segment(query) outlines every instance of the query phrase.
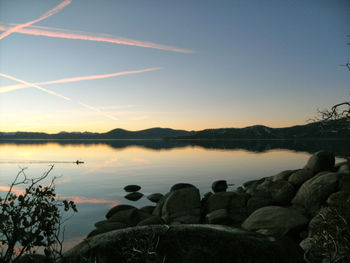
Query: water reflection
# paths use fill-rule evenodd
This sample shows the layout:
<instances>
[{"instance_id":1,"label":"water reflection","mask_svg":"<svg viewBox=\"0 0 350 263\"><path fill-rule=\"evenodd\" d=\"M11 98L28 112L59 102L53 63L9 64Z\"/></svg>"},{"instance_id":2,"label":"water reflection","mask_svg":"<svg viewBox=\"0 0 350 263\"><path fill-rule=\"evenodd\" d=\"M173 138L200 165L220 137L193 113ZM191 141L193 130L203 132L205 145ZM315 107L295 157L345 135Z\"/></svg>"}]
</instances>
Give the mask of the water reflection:
<instances>
[{"instance_id":1,"label":"water reflection","mask_svg":"<svg viewBox=\"0 0 350 263\"><path fill-rule=\"evenodd\" d=\"M29 160L52 161L62 161L57 163L51 175L59 177L56 183L56 190L60 197L74 200L77 204L79 212L67 222L66 241L66 248L79 241L91 231L95 222L103 220L105 214L111 206L121 203L134 205L140 207L147 205L152 205L145 197L134 203L124 198L125 193L123 186L130 184L137 184L142 187L141 192L146 196L155 192L166 193L173 184L180 182L191 183L197 186L202 194L210 190L211 183L216 180L223 179L233 184L237 187L246 181L272 175L284 170L300 168L304 166L311 153L324 149L329 150L341 156L348 152L348 141L278 141L168 141L154 140L120 141L0 141L0 194L5 193L20 167L27 166L27 177L36 177L48 170L48 164L42 163L24 163ZM62 162L72 162L78 159L86 162L81 165ZM5 163L10 161L18 163Z\"/></svg>"},{"instance_id":2,"label":"water reflection","mask_svg":"<svg viewBox=\"0 0 350 263\"><path fill-rule=\"evenodd\" d=\"M158 150L167 150L175 148L184 148L190 146L198 146L207 149L215 149L234 150L241 149L253 152L265 152L274 149L285 149L299 152L300 151L311 153L318 151L321 149L330 151L334 153L338 156L348 155L350 152L348 145L350 145L350 140L344 140L310 139L299 139L297 140L55 140L51 141L43 140L4 140L0 141L0 145L4 144L27 145L42 145L50 143L55 143L64 146L95 145L105 145L117 149L122 149L134 146L142 147L147 149Z\"/></svg>"}]
</instances>

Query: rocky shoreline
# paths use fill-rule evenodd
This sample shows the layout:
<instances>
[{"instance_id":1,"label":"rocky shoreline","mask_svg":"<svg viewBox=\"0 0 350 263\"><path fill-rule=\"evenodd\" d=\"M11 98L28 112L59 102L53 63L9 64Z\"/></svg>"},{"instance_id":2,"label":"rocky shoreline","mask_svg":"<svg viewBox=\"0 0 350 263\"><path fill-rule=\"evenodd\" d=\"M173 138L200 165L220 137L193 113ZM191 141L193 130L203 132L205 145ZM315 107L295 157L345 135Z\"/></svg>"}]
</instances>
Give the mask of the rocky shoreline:
<instances>
[{"instance_id":1,"label":"rocky shoreline","mask_svg":"<svg viewBox=\"0 0 350 263\"><path fill-rule=\"evenodd\" d=\"M319 151L310 157L305 166L300 169L284 171L272 176L247 182L233 191L227 191L227 182L223 180L214 182L211 191L201 196L198 188L191 184L179 183L172 186L167 194L156 193L147 197L156 205L143 207L139 209L130 205L119 205L110 209L106 215L106 219L95 224L95 228L84 241L64 254L66 258L72 262L117 262L151 262L316 262L323 259L322 249L328 248L319 247L324 237L323 227L328 225L340 227L342 223L335 220L339 219L350 223L350 211L345 209L350 207L350 160L335 164L335 157L331 152ZM349 244L336 244L333 256L345 260L349 260ZM128 196L136 199L142 197L138 186L127 186ZM125 260L139 254L142 259ZM331 235L335 244L335 236ZM130 251L126 252L128 246ZM340 213L338 218L336 213Z\"/></svg>"}]
</instances>

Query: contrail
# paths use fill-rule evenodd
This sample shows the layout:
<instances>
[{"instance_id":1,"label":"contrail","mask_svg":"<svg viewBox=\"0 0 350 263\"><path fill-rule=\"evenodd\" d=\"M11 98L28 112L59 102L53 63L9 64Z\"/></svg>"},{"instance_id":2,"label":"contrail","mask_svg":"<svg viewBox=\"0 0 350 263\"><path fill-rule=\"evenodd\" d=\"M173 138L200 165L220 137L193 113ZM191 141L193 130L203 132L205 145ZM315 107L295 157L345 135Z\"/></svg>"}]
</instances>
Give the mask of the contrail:
<instances>
[{"instance_id":1,"label":"contrail","mask_svg":"<svg viewBox=\"0 0 350 263\"><path fill-rule=\"evenodd\" d=\"M82 106L91 110L99 113L113 120L118 120L118 119L109 114L106 113L97 108L94 107L83 103L78 101L77 103Z\"/></svg>"},{"instance_id":2,"label":"contrail","mask_svg":"<svg viewBox=\"0 0 350 263\"><path fill-rule=\"evenodd\" d=\"M16 31L17 33L58 38L73 39L85 40L125 45L143 47L182 53L195 53L195 51L188 49L181 48L149 42L142 41L126 38L119 37L108 34L102 34L70 30L57 28L37 26L31 26L26 28L21 28ZM17 24L8 24L2 23L0 26L0 31L6 30L10 27Z\"/></svg>"},{"instance_id":3,"label":"contrail","mask_svg":"<svg viewBox=\"0 0 350 263\"><path fill-rule=\"evenodd\" d=\"M97 75L86 76L67 78L52 81L36 82L31 84L40 85L48 85L61 83L65 83L81 81L86 80L101 79L113 77L140 73L158 70L162 69L160 68L149 68L145 69L137 70L118 72L116 73ZM23 84L19 84L17 85L12 85L1 87L0 88L0 93L3 93L19 89L26 88L30 87L30 86Z\"/></svg>"},{"instance_id":4,"label":"contrail","mask_svg":"<svg viewBox=\"0 0 350 263\"><path fill-rule=\"evenodd\" d=\"M50 10L44 14L39 18L28 22L23 24L19 24L15 26L8 29L0 35L0 40L4 38L12 33L16 32L20 30L33 24L43 20L52 15L58 12L66 6L70 4L72 0L64 0L63 2L58 5L54 8Z\"/></svg>"},{"instance_id":5,"label":"contrail","mask_svg":"<svg viewBox=\"0 0 350 263\"><path fill-rule=\"evenodd\" d=\"M33 87L50 94L55 96L59 97L68 101L72 101L73 100L69 98L53 91L43 88L33 83L30 83L23 80L21 80L17 78L7 75L3 73L0 73L0 76L19 82L27 86Z\"/></svg>"},{"instance_id":6,"label":"contrail","mask_svg":"<svg viewBox=\"0 0 350 263\"><path fill-rule=\"evenodd\" d=\"M59 97L68 101L73 101L72 99L64 96L60 94L55 92L41 87L33 83L30 83L25 81L8 75L3 73L0 73L0 76L9 79L19 82L27 86L29 86L33 87L50 94L55 96ZM112 119L113 120L117 120L116 118L92 106L85 104L81 102L76 102L80 105L91 110L99 113L103 115L108 118Z\"/></svg>"}]
</instances>

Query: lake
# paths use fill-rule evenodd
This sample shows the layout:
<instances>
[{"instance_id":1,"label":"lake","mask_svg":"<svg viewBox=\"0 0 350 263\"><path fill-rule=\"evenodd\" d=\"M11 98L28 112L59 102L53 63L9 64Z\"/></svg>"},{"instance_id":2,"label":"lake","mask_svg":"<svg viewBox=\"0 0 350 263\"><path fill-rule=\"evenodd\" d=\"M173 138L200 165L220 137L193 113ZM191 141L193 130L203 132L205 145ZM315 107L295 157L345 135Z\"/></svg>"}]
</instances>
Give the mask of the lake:
<instances>
[{"instance_id":1,"label":"lake","mask_svg":"<svg viewBox=\"0 0 350 263\"><path fill-rule=\"evenodd\" d=\"M30 177L37 177L49 169L49 164L54 164L54 168L50 175L58 177L56 181L56 191L60 197L73 200L77 203L78 213L66 223L65 244L66 249L81 241L93 228L94 223L103 219L109 208L118 204L130 204L140 207L153 204L144 197L136 202L129 201L124 198L125 192L122 188L129 184L137 184L142 187L141 192L146 196L152 193L159 192L165 194L174 183L185 182L193 184L199 188L202 194L209 191L213 181L223 179L237 187L246 181L276 174L283 170L302 168L312 153L322 149L330 150L340 157L347 153L349 142L333 140L293 141L187 141L137 140L114 140L112 141L0 141L0 189L2 196L22 166L27 167L26 174ZM74 163L77 159L86 163L78 165Z\"/></svg>"}]
</instances>

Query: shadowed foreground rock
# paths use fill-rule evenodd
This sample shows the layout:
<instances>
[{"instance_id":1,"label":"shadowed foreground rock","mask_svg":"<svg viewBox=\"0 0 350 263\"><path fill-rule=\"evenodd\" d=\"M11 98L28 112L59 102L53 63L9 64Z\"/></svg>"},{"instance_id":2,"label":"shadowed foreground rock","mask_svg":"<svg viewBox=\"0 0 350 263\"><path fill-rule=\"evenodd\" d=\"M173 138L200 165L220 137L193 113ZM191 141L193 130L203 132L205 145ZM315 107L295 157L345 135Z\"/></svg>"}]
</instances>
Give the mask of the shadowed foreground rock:
<instances>
[{"instance_id":1,"label":"shadowed foreground rock","mask_svg":"<svg viewBox=\"0 0 350 263\"><path fill-rule=\"evenodd\" d=\"M215 225L177 225L175 226L158 225L154 226L149 226L128 228L97 235L81 243L64 254L68 262L156 262L179 263L196 263L211 262L220 263L271 262L286 263L303 262L303 253L300 247L287 239L278 239L238 229Z\"/></svg>"}]
</instances>

